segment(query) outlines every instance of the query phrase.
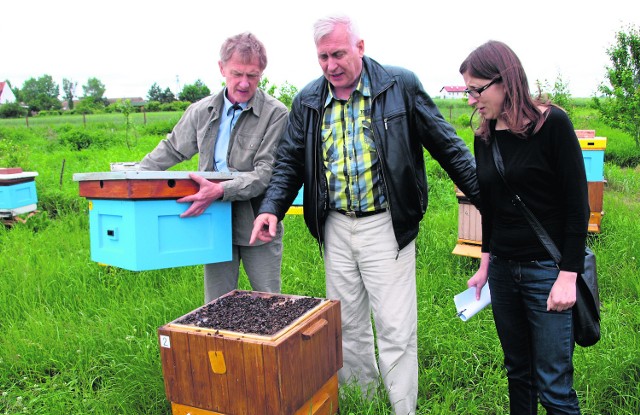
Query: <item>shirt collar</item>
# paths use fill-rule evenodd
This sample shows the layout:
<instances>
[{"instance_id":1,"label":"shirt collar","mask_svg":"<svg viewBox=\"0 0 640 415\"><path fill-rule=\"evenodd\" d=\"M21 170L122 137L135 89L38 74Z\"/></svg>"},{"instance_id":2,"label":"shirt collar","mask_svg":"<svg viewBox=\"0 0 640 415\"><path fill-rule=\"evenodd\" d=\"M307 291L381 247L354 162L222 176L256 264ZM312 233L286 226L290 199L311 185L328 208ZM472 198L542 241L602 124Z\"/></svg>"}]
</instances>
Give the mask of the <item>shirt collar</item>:
<instances>
[{"instance_id":1,"label":"shirt collar","mask_svg":"<svg viewBox=\"0 0 640 415\"><path fill-rule=\"evenodd\" d=\"M371 97L371 89L370 80L368 75L365 69L363 68L358 84L354 91L359 93L365 97ZM324 105L325 107L329 105L333 99L338 100L333 94L333 90L332 85L328 82L328 86L329 92L327 98Z\"/></svg>"},{"instance_id":2,"label":"shirt collar","mask_svg":"<svg viewBox=\"0 0 640 415\"><path fill-rule=\"evenodd\" d=\"M225 87L224 94L223 93L224 100L223 113L227 115L230 115L230 111L234 104L227 98L227 90ZM248 103L246 102L244 103L238 103L238 104L242 109L243 110L247 108Z\"/></svg>"}]
</instances>

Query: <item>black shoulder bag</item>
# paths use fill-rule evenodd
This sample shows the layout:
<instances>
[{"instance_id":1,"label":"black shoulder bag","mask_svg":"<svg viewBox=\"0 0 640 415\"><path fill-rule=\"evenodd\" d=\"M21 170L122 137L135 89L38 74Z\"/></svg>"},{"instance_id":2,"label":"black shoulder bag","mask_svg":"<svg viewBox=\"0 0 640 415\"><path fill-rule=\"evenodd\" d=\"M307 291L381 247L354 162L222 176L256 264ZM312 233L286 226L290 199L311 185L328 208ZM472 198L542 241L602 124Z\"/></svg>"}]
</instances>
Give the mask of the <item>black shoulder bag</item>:
<instances>
[{"instance_id":1,"label":"black shoulder bag","mask_svg":"<svg viewBox=\"0 0 640 415\"><path fill-rule=\"evenodd\" d=\"M600 306L595 255L588 246L585 246L585 255L584 272L578 275L576 286L576 301L572 309L575 342L582 347L587 347L596 344L600 338ZM504 165L496 139L493 137L491 145L495 166L505 185L513 197L513 202L522 212L532 227L542 244L555 262L559 264L562 258L561 254L545 229L521 199L508 184L504 175Z\"/></svg>"}]
</instances>

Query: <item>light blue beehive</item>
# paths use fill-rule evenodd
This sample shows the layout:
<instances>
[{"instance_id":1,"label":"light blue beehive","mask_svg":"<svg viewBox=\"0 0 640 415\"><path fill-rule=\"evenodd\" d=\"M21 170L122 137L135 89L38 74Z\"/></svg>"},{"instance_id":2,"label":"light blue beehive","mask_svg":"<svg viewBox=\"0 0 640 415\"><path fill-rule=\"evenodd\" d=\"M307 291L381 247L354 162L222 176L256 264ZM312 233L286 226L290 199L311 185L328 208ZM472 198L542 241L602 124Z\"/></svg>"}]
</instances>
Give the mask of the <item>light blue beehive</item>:
<instances>
[{"instance_id":1,"label":"light blue beehive","mask_svg":"<svg viewBox=\"0 0 640 415\"><path fill-rule=\"evenodd\" d=\"M34 178L39 174L34 172L22 172L10 174L0 174L0 213L15 215L32 211L37 209L37 193Z\"/></svg>"},{"instance_id":2,"label":"light blue beehive","mask_svg":"<svg viewBox=\"0 0 640 415\"><path fill-rule=\"evenodd\" d=\"M180 218L181 214L189 207L191 203L179 203L174 200L106 200L96 199L90 201L89 219L90 227L91 259L97 262L137 271L204 264L228 261L232 259L231 244L231 203L218 201L211 204L203 214L194 217Z\"/></svg>"},{"instance_id":3,"label":"light blue beehive","mask_svg":"<svg viewBox=\"0 0 640 415\"><path fill-rule=\"evenodd\" d=\"M162 185L165 180L168 186L174 187L179 180L191 181L188 176L188 172L154 172L123 171L119 172L75 174L73 179L85 184L98 183L89 193L93 197L85 196L89 201L89 214L91 257L93 261L134 271L159 269L229 261L232 257L231 202L215 201L199 216L181 218L180 214L189 208L190 203L178 203L175 198L168 199L150 198L143 195L138 198L109 197L107 190L114 180L130 181L145 180L154 180ZM233 174L197 172L205 178L229 179ZM105 194L101 195L100 190L104 186ZM135 193L139 190L133 191L127 187L128 192Z\"/></svg>"},{"instance_id":4,"label":"light blue beehive","mask_svg":"<svg viewBox=\"0 0 640 415\"><path fill-rule=\"evenodd\" d=\"M592 182L604 181L604 156L606 145L606 137L594 137L592 138L579 138L579 140L585 165L585 169L587 177L587 181Z\"/></svg>"}]
</instances>

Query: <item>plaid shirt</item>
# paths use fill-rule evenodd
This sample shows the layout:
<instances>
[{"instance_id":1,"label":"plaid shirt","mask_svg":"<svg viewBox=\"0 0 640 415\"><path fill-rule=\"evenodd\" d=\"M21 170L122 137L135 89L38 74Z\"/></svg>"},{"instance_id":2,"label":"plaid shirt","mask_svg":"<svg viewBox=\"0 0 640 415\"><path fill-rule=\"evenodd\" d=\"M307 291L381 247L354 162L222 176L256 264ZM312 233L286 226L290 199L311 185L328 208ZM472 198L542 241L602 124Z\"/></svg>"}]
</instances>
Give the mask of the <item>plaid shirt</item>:
<instances>
[{"instance_id":1,"label":"plaid shirt","mask_svg":"<svg viewBox=\"0 0 640 415\"><path fill-rule=\"evenodd\" d=\"M386 207L381 168L371 126L370 114L371 100L370 81L364 70L357 87L346 102L334 97L330 85L325 107L322 129L323 148L323 157L328 188L330 208L351 211L373 211Z\"/></svg>"}]
</instances>

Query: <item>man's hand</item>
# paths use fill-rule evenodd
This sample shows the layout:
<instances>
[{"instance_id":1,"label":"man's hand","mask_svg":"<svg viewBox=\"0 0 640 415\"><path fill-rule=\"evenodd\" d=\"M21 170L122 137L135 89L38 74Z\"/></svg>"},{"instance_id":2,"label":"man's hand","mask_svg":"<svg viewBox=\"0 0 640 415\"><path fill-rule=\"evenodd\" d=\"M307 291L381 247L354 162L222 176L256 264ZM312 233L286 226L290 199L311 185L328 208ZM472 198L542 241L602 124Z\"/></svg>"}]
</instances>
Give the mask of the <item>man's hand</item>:
<instances>
[{"instance_id":1,"label":"man's hand","mask_svg":"<svg viewBox=\"0 0 640 415\"><path fill-rule=\"evenodd\" d=\"M214 201L222 198L224 194L224 189L220 183L214 183L194 173L190 173L190 178L199 184L199 191L195 194L183 197L176 201L180 203L185 203L192 202L191 206L179 216L184 217L197 216L202 214Z\"/></svg>"},{"instance_id":2,"label":"man's hand","mask_svg":"<svg viewBox=\"0 0 640 415\"><path fill-rule=\"evenodd\" d=\"M272 214L268 213L263 213L256 217L250 239L250 244L252 245L258 239L264 242L270 242L275 237L277 224L278 221L276 216Z\"/></svg>"}]
</instances>

